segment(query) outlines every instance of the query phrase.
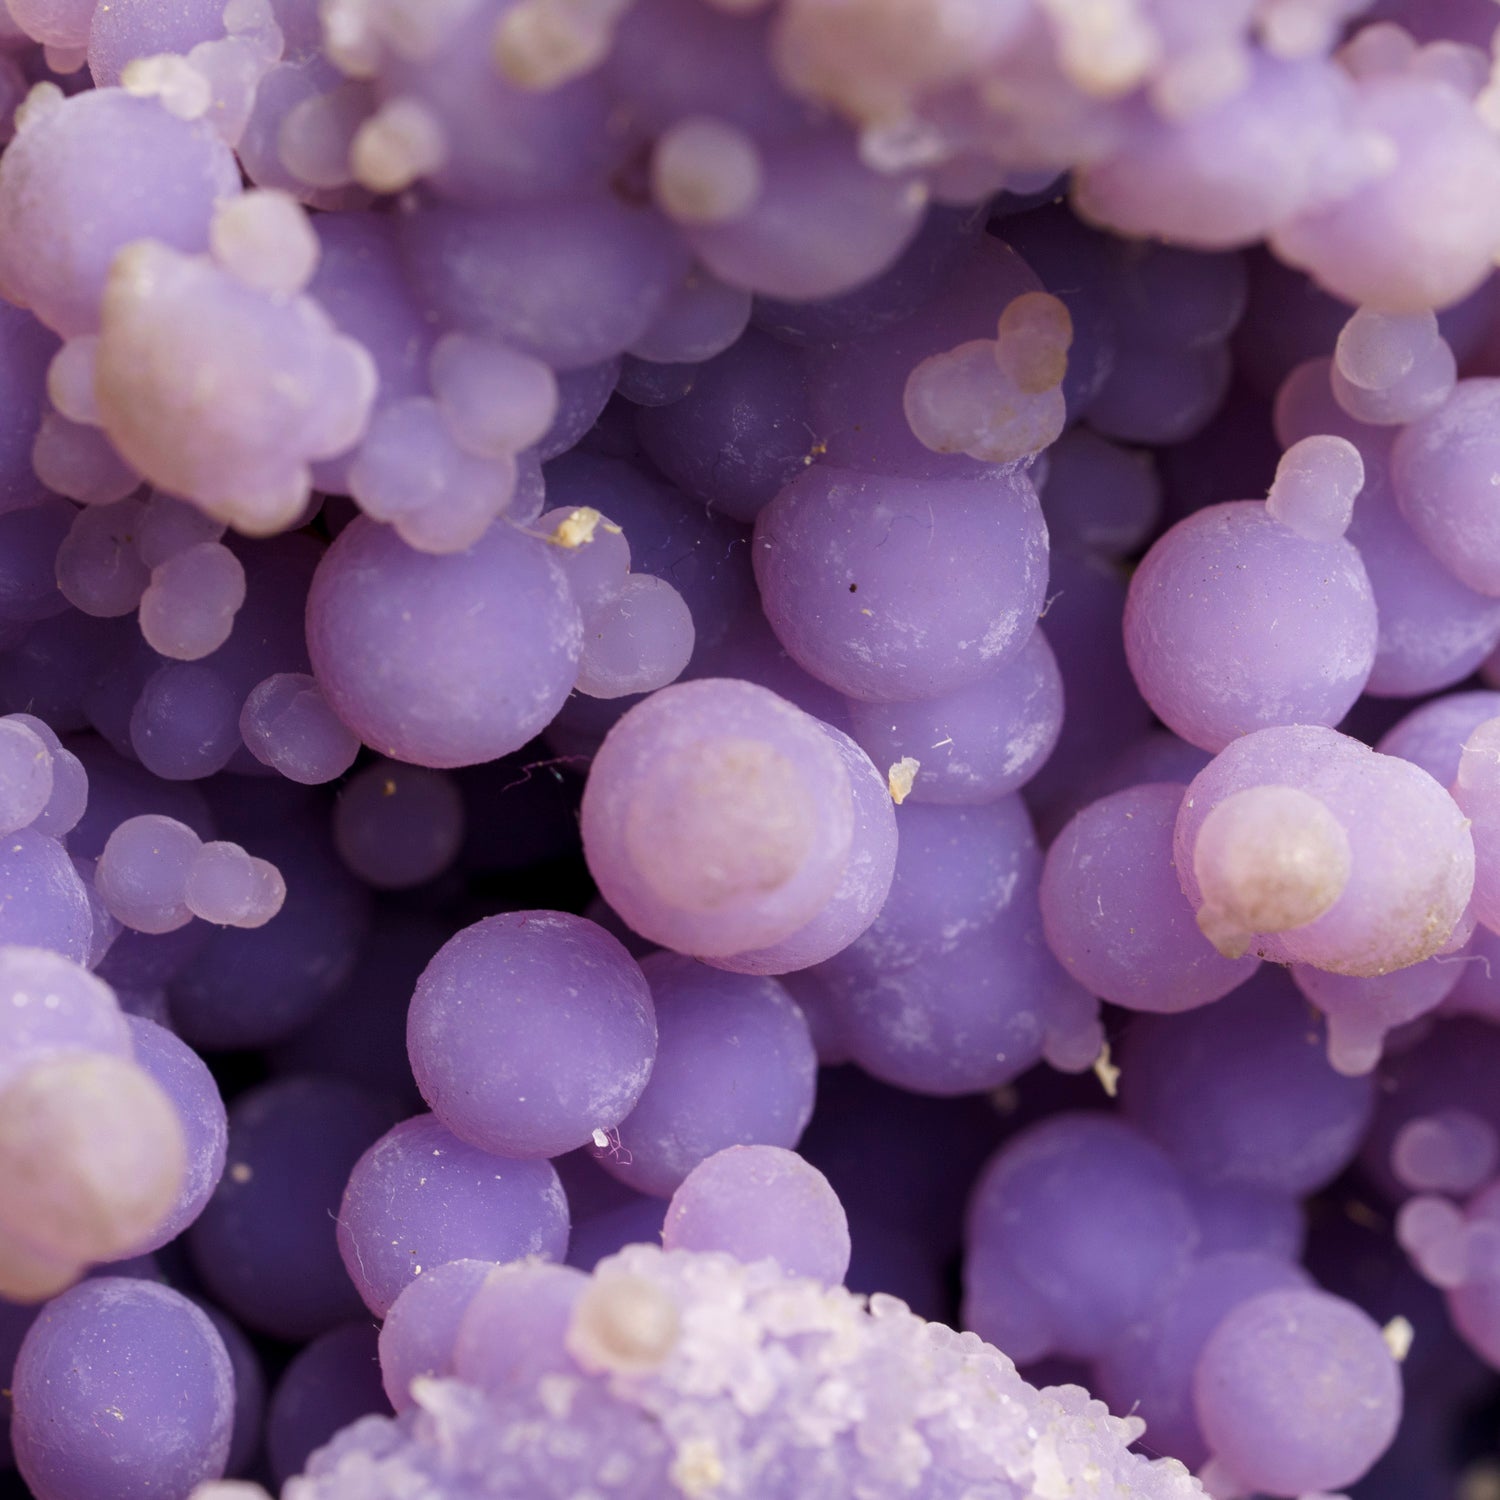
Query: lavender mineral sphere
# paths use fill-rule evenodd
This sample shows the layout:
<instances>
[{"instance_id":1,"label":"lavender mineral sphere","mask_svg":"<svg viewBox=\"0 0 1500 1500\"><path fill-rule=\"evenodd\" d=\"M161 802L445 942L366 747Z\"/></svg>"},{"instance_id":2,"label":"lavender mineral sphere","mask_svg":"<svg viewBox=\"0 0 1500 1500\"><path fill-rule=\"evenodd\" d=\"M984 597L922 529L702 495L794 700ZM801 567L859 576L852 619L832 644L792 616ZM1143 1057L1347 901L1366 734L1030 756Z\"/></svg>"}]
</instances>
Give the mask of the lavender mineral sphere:
<instances>
[{"instance_id":1,"label":"lavender mineral sphere","mask_svg":"<svg viewBox=\"0 0 1500 1500\"><path fill-rule=\"evenodd\" d=\"M867 931L890 900L898 854L898 833L888 772L883 776L865 752L848 735L826 723L819 726L832 743L849 780L855 825L842 877L830 900L804 925L778 942L728 955L715 955L706 960L722 968L749 974L781 974L804 970L838 955Z\"/></svg>"},{"instance_id":2,"label":"lavender mineral sphere","mask_svg":"<svg viewBox=\"0 0 1500 1500\"><path fill-rule=\"evenodd\" d=\"M379 1097L340 1078L290 1075L240 1094L229 1111L226 1167L211 1198L187 1234L186 1249L207 1291L249 1329L287 1340L308 1339L359 1313L360 1301L341 1264L334 1220L348 1175L361 1154L390 1124L393 1112Z\"/></svg>"},{"instance_id":3,"label":"lavender mineral sphere","mask_svg":"<svg viewBox=\"0 0 1500 1500\"><path fill-rule=\"evenodd\" d=\"M396 1412L404 1411L413 1404L413 1380L452 1374L454 1347L460 1325L488 1275L497 1267L494 1262L461 1258L432 1269L409 1284L397 1298L382 1324L377 1347L384 1391Z\"/></svg>"},{"instance_id":4,"label":"lavender mineral sphere","mask_svg":"<svg viewBox=\"0 0 1500 1500\"><path fill-rule=\"evenodd\" d=\"M377 1355L377 1333L367 1320L332 1329L306 1345L291 1362L271 1396L266 1413L265 1437L267 1456L274 1475L285 1481L303 1470L312 1454L343 1428L370 1414L388 1414Z\"/></svg>"},{"instance_id":5,"label":"lavender mineral sphere","mask_svg":"<svg viewBox=\"0 0 1500 1500\"><path fill-rule=\"evenodd\" d=\"M361 519L346 529L320 565L308 601L308 646L318 684L335 712L362 740L389 756L437 768L487 761L521 746L557 713L573 684L581 643L581 622L564 577L544 543L503 524L492 527L469 550L441 557L415 553L386 528Z\"/></svg>"},{"instance_id":6,"label":"lavender mineral sphere","mask_svg":"<svg viewBox=\"0 0 1500 1500\"><path fill-rule=\"evenodd\" d=\"M100 303L110 262L120 247L146 236L186 251L206 250L210 220L216 204L239 192L239 175L232 155L203 122L180 121L148 100L139 100L120 89L99 89L39 113L15 150L6 152L0 175L0 193L12 231L0 256L4 282L44 323L66 337L97 331ZM111 186L143 176L154 184L149 196L111 195ZM112 199L109 214L87 216L86 205ZM53 247L43 256L25 253L26 245ZM76 225L92 222L93 233L78 234Z\"/></svg>"},{"instance_id":7,"label":"lavender mineral sphere","mask_svg":"<svg viewBox=\"0 0 1500 1500\"><path fill-rule=\"evenodd\" d=\"M1104 1351L1142 1313L1164 1281L1187 1269L1198 1243L1198 1230L1181 1172L1162 1151L1126 1123L1106 1117L1075 1113L1055 1116L1015 1137L993 1157L980 1176L968 1209L964 1323L1030 1361L1053 1351L1089 1359Z\"/></svg>"},{"instance_id":8,"label":"lavender mineral sphere","mask_svg":"<svg viewBox=\"0 0 1500 1500\"><path fill-rule=\"evenodd\" d=\"M1120 1048L1123 1113L1194 1176L1204 1180L1237 1182L1301 1198L1328 1184L1353 1159L1373 1113L1376 1089L1372 1077L1342 1077L1328 1062L1322 1029L1309 1024L1305 1004L1278 966L1266 965L1236 991L1215 1004L1180 1016L1140 1017L1132 1023Z\"/></svg>"},{"instance_id":9,"label":"lavender mineral sphere","mask_svg":"<svg viewBox=\"0 0 1500 1500\"><path fill-rule=\"evenodd\" d=\"M642 1097L656 1056L657 1031L650 989L638 965L615 938L591 921L559 912L518 912L491 917L462 931L442 947L419 979L408 1016L407 1046L417 1084L437 1118L462 1140L503 1157L554 1157L585 1144L616 1127Z\"/></svg>"},{"instance_id":10,"label":"lavender mineral sphere","mask_svg":"<svg viewBox=\"0 0 1500 1500\"><path fill-rule=\"evenodd\" d=\"M601 1155L601 1166L639 1192L669 1196L701 1161L732 1144L795 1147L813 1111L817 1062L806 1020L785 987L772 978L722 973L680 954L656 953L645 958L641 968L651 989L659 1034L656 1057L646 1089L619 1127L619 1150Z\"/></svg>"},{"instance_id":11,"label":"lavender mineral sphere","mask_svg":"<svg viewBox=\"0 0 1500 1500\"><path fill-rule=\"evenodd\" d=\"M0 1083L31 1061L56 1054L79 1052L129 1058L133 1050L130 1026L110 985L53 950L6 945L0 948L0 988L8 1002L0 1008Z\"/></svg>"},{"instance_id":12,"label":"lavender mineral sphere","mask_svg":"<svg viewBox=\"0 0 1500 1500\"><path fill-rule=\"evenodd\" d=\"M667 688L630 710L610 733L592 764L582 809L583 838L590 868L605 898L642 935L698 957L728 954L781 941L805 926L835 894L850 855L855 820L849 777L838 750L818 722L779 697L747 682L709 679Z\"/></svg>"},{"instance_id":13,"label":"lavender mineral sphere","mask_svg":"<svg viewBox=\"0 0 1500 1500\"><path fill-rule=\"evenodd\" d=\"M137 1016L128 1018L136 1061L168 1096L183 1129L186 1166L175 1204L149 1238L137 1247L137 1253L148 1253L170 1242L199 1217L218 1184L225 1166L228 1136L227 1116L217 1083L202 1058L164 1026Z\"/></svg>"},{"instance_id":14,"label":"lavender mineral sphere","mask_svg":"<svg viewBox=\"0 0 1500 1500\"><path fill-rule=\"evenodd\" d=\"M337 1214L337 1244L350 1279L370 1310L382 1318L405 1286L428 1268L455 1259L475 1258L508 1261L534 1255L557 1261L565 1255L569 1228L568 1205L555 1170L546 1160L500 1158L457 1139L431 1115L419 1115L396 1126L374 1143L354 1165Z\"/></svg>"},{"instance_id":15,"label":"lavender mineral sphere","mask_svg":"<svg viewBox=\"0 0 1500 1500\"><path fill-rule=\"evenodd\" d=\"M767 617L790 655L812 675L854 698L887 701L934 696L965 687L1019 652L1041 611L1047 580L1044 521L1029 480L1002 472L989 480L897 480L817 465L795 480L756 519L755 568Z\"/></svg>"},{"instance_id":16,"label":"lavender mineral sphere","mask_svg":"<svg viewBox=\"0 0 1500 1500\"><path fill-rule=\"evenodd\" d=\"M450 1355L456 1375L484 1391L520 1388L541 1375L565 1371L568 1363L561 1346L578 1299L588 1284L586 1276L571 1267L526 1260L491 1269L468 1302L459 1320Z\"/></svg>"},{"instance_id":17,"label":"lavender mineral sphere","mask_svg":"<svg viewBox=\"0 0 1500 1500\"><path fill-rule=\"evenodd\" d=\"M966 941L991 929L1035 881L1040 868L1040 853L1030 815L1020 797L1010 796L970 808L902 804L894 815L900 838L891 898L858 940L829 963L827 972L884 975L911 968L918 960L952 952Z\"/></svg>"},{"instance_id":18,"label":"lavender mineral sphere","mask_svg":"<svg viewBox=\"0 0 1500 1500\"><path fill-rule=\"evenodd\" d=\"M770 1257L789 1275L810 1277L834 1285L842 1281L849 1264L850 1240L845 1211L824 1175L792 1151L769 1145L730 1146L694 1167L673 1194L662 1233L665 1249L728 1250L748 1262Z\"/></svg>"},{"instance_id":19,"label":"lavender mineral sphere","mask_svg":"<svg viewBox=\"0 0 1500 1500\"><path fill-rule=\"evenodd\" d=\"M1360 1309L1326 1293L1309 1289L1266 1292L1241 1304L1224 1319L1203 1349L1194 1376L1194 1405L1207 1445L1225 1469L1267 1493L1286 1496L1339 1487L1363 1472L1392 1439L1401 1411L1401 1386L1395 1363L1383 1344L1378 1326Z\"/></svg>"},{"instance_id":20,"label":"lavender mineral sphere","mask_svg":"<svg viewBox=\"0 0 1500 1500\"><path fill-rule=\"evenodd\" d=\"M151 1497L186 1495L197 1483L221 1476L228 1453L234 1414L234 1388L231 1364L223 1342L205 1313L168 1287L134 1279L104 1278L84 1283L49 1304L25 1338L12 1379L16 1411L12 1431L18 1465L34 1493L45 1500L78 1500L104 1492ZM102 1429L96 1417L101 1408L111 1412L111 1426Z\"/></svg>"},{"instance_id":21,"label":"lavender mineral sphere","mask_svg":"<svg viewBox=\"0 0 1500 1500\"><path fill-rule=\"evenodd\" d=\"M1068 972L1093 993L1131 1010L1167 1012L1189 1010L1216 1000L1246 981L1257 965L1254 957L1225 958L1199 930L1192 907L1182 893L1172 858L1173 831L1186 787L1171 783L1139 785L1092 803L1064 828L1049 850L1042 878L1042 911L1049 947Z\"/></svg>"},{"instance_id":22,"label":"lavender mineral sphere","mask_svg":"<svg viewBox=\"0 0 1500 1500\"><path fill-rule=\"evenodd\" d=\"M1276 521L1262 505L1245 502L1206 509L1178 524L1154 545L1132 580L1125 621L1125 641L1132 672L1143 695L1168 726L1191 743L1216 752L1239 735L1272 723L1334 724L1343 717L1361 691L1373 666L1377 636L1376 612L1369 581L1356 550L1347 541L1305 538Z\"/></svg>"},{"instance_id":23,"label":"lavender mineral sphere","mask_svg":"<svg viewBox=\"0 0 1500 1500\"><path fill-rule=\"evenodd\" d=\"M1349 846L1347 883L1332 904L1323 909L1321 895L1302 923L1275 935L1261 933L1254 951L1268 957L1297 959L1340 974L1374 975L1405 967L1444 950L1468 902L1474 887L1474 846L1462 814L1449 794L1416 765L1374 752L1332 730L1314 726L1291 726L1258 731L1233 742L1191 783L1174 831L1177 871L1188 899L1201 908L1204 897L1194 870L1195 851L1210 814L1227 798L1254 788L1286 786L1316 797L1341 828Z\"/></svg>"}]
</instances>

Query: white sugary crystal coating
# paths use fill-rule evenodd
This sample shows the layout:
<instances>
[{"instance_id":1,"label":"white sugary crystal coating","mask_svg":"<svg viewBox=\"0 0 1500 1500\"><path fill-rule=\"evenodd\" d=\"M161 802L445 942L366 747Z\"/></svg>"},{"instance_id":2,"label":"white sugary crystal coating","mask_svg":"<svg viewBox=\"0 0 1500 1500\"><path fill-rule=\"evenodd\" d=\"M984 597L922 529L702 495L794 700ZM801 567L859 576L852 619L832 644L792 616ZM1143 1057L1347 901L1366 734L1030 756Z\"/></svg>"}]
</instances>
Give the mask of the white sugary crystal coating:
<instances>
[{"instance_id":1,"label":"white sugary crystal coating","mask_svg":"<svg viewBox=\"0 0 1500 1500\"><path fill-rule=\"evenodd\" d=\"M482 1494L495 1500L557 1500L590 1492L679 1500L735 1495L767 1500L885 1500L917 1493L1022 1500L1072 1496L1140 1500L1185 1500L1203 1492L1181 1464L1129 1451L1143 1424L1115 1416L1076 1385L1039 1391L1023 1382L1011 1361L977 1337L923 1321L892 1296L863 1297L784 1276L771 1261L745 1266L728 1257L634 1245L600 1264L585 1299L657 1298L680 1319L676 1340L655 1368L591 1376L570 1362L528 1383L487 1393L452 1379L423 1380L413 1387L417 1408L396 1421L370 1417L341 1433L284 1491L284 1500L393 1500L414 1495Z\"/></svg>"}]
</instances>

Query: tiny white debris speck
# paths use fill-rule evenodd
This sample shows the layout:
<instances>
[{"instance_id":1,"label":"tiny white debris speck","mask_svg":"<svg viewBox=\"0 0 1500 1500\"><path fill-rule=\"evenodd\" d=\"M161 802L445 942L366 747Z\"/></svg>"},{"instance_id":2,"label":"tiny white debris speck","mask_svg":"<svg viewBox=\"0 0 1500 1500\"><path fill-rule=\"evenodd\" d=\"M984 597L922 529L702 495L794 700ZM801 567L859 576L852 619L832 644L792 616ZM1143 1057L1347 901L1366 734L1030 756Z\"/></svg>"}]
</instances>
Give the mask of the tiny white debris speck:
<instances>
[{"instance_id":1,"label":"tiny white debris speck","mask_svg":"<svg viewBox=\"0 0 1500 1500\"><path fill-rule=\"evenodd\" d=\"M1382 1337L1394 1360L1399 1363L1404 1361L1411 1348L1414 1337L1414 1328L1410 1321L1403 1316L1398 1315L1390 1320L1382 1330Z\"/></svg>"},{"instance_id":2,"label":"tiny white debris speck","mask_svg":"<svg viewBox=\"0 0 1500 1500\"><path fill-rule=\"evenodd\" d=\"M1100 1052L1093 1065L1093 1070L1108 1097L1115 1098L1118 1092L1118 1082L1121 1071L1119 1067L1113 1064L1109 1045L1106 1041L1101 1046Z\"/></svg>"},{"instance_id":3,"label":"tiny white debris speck","mask_svg":"<svg viewBox=\"0 0 1500 1500\"><path fill-rule=\"evenodd\" d=\"M590 542L604 518L596 508L584 506L573 509L561 520L548 538L554 544L569 550L575 550Z\"/></svg>"},{"instance_id":4,"label":"tiny white debris speck","mask_svg":"<svg viewBox=\"0 0 1500 1500\"><path fill-rule=\"evenodd\" d=\"M907 756L902 758L890 767L888 773L888 788L893 801L899 806L910 793L920 768L920 762L913 757Z\"/></svg>"}]
</instances>

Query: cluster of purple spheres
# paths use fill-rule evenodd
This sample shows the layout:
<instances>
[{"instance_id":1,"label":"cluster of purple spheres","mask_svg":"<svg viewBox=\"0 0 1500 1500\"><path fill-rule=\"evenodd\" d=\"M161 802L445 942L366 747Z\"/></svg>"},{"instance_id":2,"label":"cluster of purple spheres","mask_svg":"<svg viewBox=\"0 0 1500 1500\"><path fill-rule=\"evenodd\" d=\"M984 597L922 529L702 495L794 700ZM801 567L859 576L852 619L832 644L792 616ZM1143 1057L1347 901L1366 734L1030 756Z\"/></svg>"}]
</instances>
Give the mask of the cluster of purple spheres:
<instances>
[{"instance_id":1,"label":"cluster of purple spheres","mask_svg":"<svg viewBox=\"0 0 1500 1500\"><path fill-rule=\"evenodd\" d=\"M1500 1491L1500 10L1494 0L0 0L0 1500L967 1500L1495 1500Z\"/></svg>"}]
</instances>

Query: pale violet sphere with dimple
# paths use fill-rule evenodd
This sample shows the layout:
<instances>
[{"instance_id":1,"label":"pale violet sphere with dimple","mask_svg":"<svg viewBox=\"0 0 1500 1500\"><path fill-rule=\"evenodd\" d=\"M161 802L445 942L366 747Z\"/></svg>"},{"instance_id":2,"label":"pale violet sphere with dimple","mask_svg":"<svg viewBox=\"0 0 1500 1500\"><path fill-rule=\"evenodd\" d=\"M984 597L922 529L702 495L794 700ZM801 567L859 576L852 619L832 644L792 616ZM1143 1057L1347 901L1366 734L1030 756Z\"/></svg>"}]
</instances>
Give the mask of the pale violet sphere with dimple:
<instances>
[{"instance_id":1,"label":"pale violet sphere with dimple","mask_svg":"<svg viewBox=\"0 0 1500 1500\"><path fill-rule=\"evenodd\" d=\"M1474 845L1463 814L1448 792L1421 768L1397 757L1376 753L1358 741L1319 725L1264 728L1230 743L1190 784L1175 826L1174 843L1178 879L1196 909L1203 899L1194 870L1194 853L1205 819L1224 799L1251 788L1288 786L1317 798L1343 828L1349 847L1349 877L1340 897L1316 919L1283 933L1255 935L1249 951L1281 962L1298 961L1349 976L1378 976L1413 964L1446 950L1469 902L1476 879Z\"/></svg>"},{"instance_id":2,"label":"pale violet sphere with dimple","mask_svg":"<svg viewBox=\"0 0 1500 1500\"><path fill-rule=\"evenodd\" d=\"M1275 724L1335 724L1353 705L1374 667L1378 621L1369 579L1354 547L1342 538L1322 542L1304 537L1275 520L1259 502L1234 502L1204 508L1173 527L1153 545L1131 579L1123 635L1131 670L1142 695L1161 719L1183 739L1215 752L1240 735Z\"/></svg>"},{"instance_id":3,"label":"pale violet sphere with dimple","mask_svg":"<svg viewBox=\"0 0 1500 1500\"><path fill-rule=\"evenodd\" d=\"M818 725L834 746L848 775L855 825L844 873L831 898L801 927L775 943L730 954L709 956L705 961L719 968L746 974L783 974L802 970L836 956L864 934L886 906L896 870L898 831L888 779L849 736L823 722Z\"/></svg>"},{"instance_id":4,"label":"pale violet sphere with dimple","mask_svg":"<svg viewBox=\"0 0 1500 1500\"><path fill-rule=\"evenodd\" d=\"M806 926L836 894L850 857L856 822L849 775L838 748L818 721L768 690L743 681L709 678L665 688L630 709L607 735L592 763L581 812L585 856L602 895L633 929L649 939L700 957L729 955L779 942Z\"/></svg>"},{"instance_id":5,"label":"pale violet sphere with dimple","mask_svg":"<svg viewBox=\"0 0 1500 1500\"><path fill-rule=\"evenodd\" d=\"M1046 528L1034 489L1024 475L1001 471L987 478L912 479L883 477L818 465L796 478L756 517L754 568L767 618L787 651L805 670L850 697L880 702L936 697L972 684L1020 652L1041 613L1047 582Z\"/></svg>"},{"instance_id":6,"label":"pale violet sphere with dimple","mask_svg":"<svg viewBox=\"0 0 1500 1500\"><path fill-rule=\"evenodd\" d=\"M438 557L415 552L390 530L363 518L346 527L320 563L307 603L308 648L319 687L336 714L368 745L394 758L439 768L476 764L516 750L556 716L572 687L582 642L582 625L566 579L546 543L501 522L463 552Z\"/></svg>"},{"instance_id":7,"label":"pale violet sphere with dimple","mask_svg":"<svg viewBox=\"0 0 1500 1500\"><path fill-rule=\"evenodd\" d=\"M847 1215L828 1178L794 1151L771 1145L735 1145L710 1155L690 1172L671 1196L662 1235L665 1250L722 1251L747 1264L767 1258L775 1260L789 1276L806 1276L833 1286L841 1283L848 1269L851 1246Z\"/></svg>"},{"instance_id":8,"label":"pale violet sphere with dimple","mask_svg":"<svg viewBox=\"0 0 1500 1500\"><path fill-rule=\"evenodd\" d=\"M584 918L554 911L523 911L495 915L464 929L443 946L419 978L408 1015L407 1046L417 1084L437 1118L461 1139L498 1155L551 1158L583 1145L616 1126L635 1105L650 1076L657 1040L651 993L640 967L614 936Z\"/></svg>"},{"instance_id":9,"label":"pale violet sphere with dimple","mask_svg":"<svg viewBox=\"0 0 1500 1500\"><path fill-rule=\"evenodd\" d=\"M139 555L137 540L147 509L138 499L128 498L110 505L90 505L77 514L57 555L57 583L68 602L88 615L105 618L127 615L137 608L151 572Z\"/></svg>"}]
</instances>

